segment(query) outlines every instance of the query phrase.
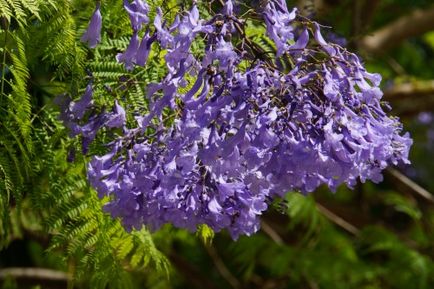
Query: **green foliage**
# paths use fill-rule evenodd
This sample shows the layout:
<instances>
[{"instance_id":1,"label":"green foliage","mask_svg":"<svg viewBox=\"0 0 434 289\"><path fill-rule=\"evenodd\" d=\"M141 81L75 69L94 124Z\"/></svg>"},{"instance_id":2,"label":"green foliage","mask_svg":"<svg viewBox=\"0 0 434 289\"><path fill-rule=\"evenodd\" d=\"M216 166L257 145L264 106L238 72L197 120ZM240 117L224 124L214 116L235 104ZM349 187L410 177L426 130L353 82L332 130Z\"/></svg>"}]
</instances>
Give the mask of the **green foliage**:
<instances>
[{"instance_id":1,"label":"green foliage","mask_svg":"<svg viewBox=\"0 0 434 289\"><path fill-rule=\"evenodd\" d=\"M0 2L1 30L0 36L1 48L0 108L2 112L0 116L0 132L3 137L0 141L0 179L3 181L0 186L0 208L4 216L0 220L0 247L5 246L10 226L9 213L9 205L14 202L19 206L27 179L32 169L30 160L33 150L33 143L31 133L31 99L28 89L28 81L30 77L25 44L28 39L28 35L25 28L28 19L40 19L39 11L44 2L40 1L10 1Z\"/></svg>"},{"instance_id":2,"label":"green foliage","mask_svg":"<svg viewBox=\"0 0 434 289\"><path fill-rule=\"evenodd\" d=\"M129 272L150 268L167 275L169 271L169 262L154 244L152 236L146 229L130 232L125 231L118 220L112 218L101 210L107 200L100 200L86 182L84 164L86 160L82 158L74 163L66 162L68 151L78 144L67 140L67 132L57 120L57 111L51 104L54 96L67 91L77 94L83 82L87 52L78 40L77 19L73 16L79 6L73 6L73 2L65 0L54 4L49 1L8 0L0 2L2 25L0 36L2 42L1 63L0 130L2 137L0 141L0 234L1 247L27 234L48 234L50 246L46 254L60 254L63 261L58 266L74 275L75 283L92 288L129 288L134 285ZM103 54L95 56L96 61L91 64L97 80L102 76L106 80L124 75L122 67ZM150 81L154 76L150 75L132 84L137 90L129 90L131 103L139 109L144 107L143 81ZM126 46L125 41L116 43L124 47L113 45L102 46L101 51L121 49Z\"/></svg>"},{"instance_id":3,"label":"green foliage","mask_svg":"<svg viewBox=\"0 0 434 289\"><path fill-rule=\"evenodd\" d=\"M27 21L35 18L40 20L40 16L39 14L41 6L45 2L49 5L53 5L53 2L49 1L27 0L0 0L0 15L6 19L9 24L12 20L16 21L21 28L27 25Z\"/></svg>"}]
</instances>

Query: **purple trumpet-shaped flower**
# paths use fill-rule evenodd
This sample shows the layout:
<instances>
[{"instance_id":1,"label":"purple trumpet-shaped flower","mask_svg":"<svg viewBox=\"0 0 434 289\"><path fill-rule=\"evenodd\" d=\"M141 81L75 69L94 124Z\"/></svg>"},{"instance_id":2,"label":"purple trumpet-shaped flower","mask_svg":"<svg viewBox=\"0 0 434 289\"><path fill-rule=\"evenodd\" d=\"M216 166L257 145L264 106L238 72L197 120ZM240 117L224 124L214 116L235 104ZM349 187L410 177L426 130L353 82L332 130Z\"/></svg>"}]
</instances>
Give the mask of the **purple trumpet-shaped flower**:
<instances>
[{"instance_id":1,"label":"purple trumpet-shaped flower","mask_svg":"<svg viewBox=\"0 0 434 289\"><path fill-rule=\"evenodd\" d=\"M284 52L288 50L289 46L288 40L289 41L294 39L294 28L291 24L296 18L297 9L295 8L289 13L285 1L269 1L265 8L264 17L267 29L267 35L276 43L277 51L276 56L281 56Z\"/></svg>"},{"instance_id":2,"label":"purple trumpet-shaped flower","mask_svg":"<svg viewBox=\"0 0 434 289\"><path fill-rule=\"evenodd\" d=\"M92 16L87 29L85 33L82 35L81 40L83 42L88 43L89 47L92 48L96 47L96 46L101 40L102 17L100 10L100 3L98 2L95 10Z\"/></svg>"},{"instance_id":3,"label":"purple trumpet-shaped flower","mask_svg":"<svg viewBox=\"0 0 434 289\"><path fill-rule=\"evenodd\" d=\"M146 64L151 48L152 43L156 41L156 36L155 34L151 36L150 37L149 32L147 32L143 37L138 48L136 56L136 64L140 66L144 66Z\"/></svg>"},{"instance_id":4,"label":"purple trumpet-shaped flower","mask_svg":"<svg viewBox=\"0 0 434 289\"><path fill-rule=\"evenodd\" d=\"M165 22L163 22L163 13L161 9L157 7L157 12L155 17L154 20L154 27L155 27L159 42L162 47L165 48L173 47L174 45L174 37L170 33L164 26Z\"/></svg>"},{"instance_id":5,"label":"purple trumpet-shaped flower","mask_svg":"<svg viewBox=\"0 0 434 289\"><path fill-rule=\"evenodd\" d=\"M126 121L126 117L125 110L119 104L117 100L116 99L114 108L112 113L108 115L108 119L105 124L106 127L111 128L120 128L124 126Z\"/></svg>"},{"instance_id":6,"label":"purple trumpet-shaped flower","mask_svg":"<svg viewBox=\"0 0 434 289\"><path fill-rule=\"evenodd\" d=\"M129 44L125 52L117 54L116 59L119 63L124 63L125 67L128 70L132 70L134 67L135 62L136 64L136 58L139 47L139 38L137 34L137 32L134 32Z\"/></svg>"},{"instance_id":7,"label":"purple trumpet-shaped flower","mask_svg":"<svg viewBox=\"0 0 434 289\"><path fill-rule=\"evenodd\" d=\"M92 97L93 93L92 89L92 85L90 82L86 87L85 93L83 95L81 99L76 102L71 102L69 105L69 109L76 119L82 119L86 111L92 103Z\"/></svg>"},{"instance_id":8,"label":"purple trumpet-shaped flower","mask_svg":"<svg viewBox=\"0 0 434 289\"><path fill-rule=\"evenodd\" d=\"M227 0L225 3L225 4L223 8L223 14L228 15L233 15L234 5L232 0Z\"/></svg>"},{"instance_id":9,"label":"purple trumpet-shaped flower","mask_svg":"<svg viewBox=\"0 0 434 289\"><path fill-rule=\"evenodd\" d=\"M149 21L148 12L149 14L149 7L146 1L139 0L135 0L131 3L130 4L129 0L124 0L124 7L130 17L131 25L134 31L137 31L141 29L142 25L148 23Z\"/></svg>"},{"instance_id":10,"label":"purple trumpet-shaped flower","mask_svg":"<svg viewBox=\"0 0 434 289\"><path fill-rule=\"evenodd\" d=\"M75 101L68 97L62 96L57 97L55 101L59 106L61 110L61 113L59 117L70 130L70 135L73 136L80 134L80 127L78 123L83 118L85 114L89 109L92 104L92 98L93 92L92 87L92 83L89 83L86 88L85 92L79 100Z\"/></svg>"}]
</instances>

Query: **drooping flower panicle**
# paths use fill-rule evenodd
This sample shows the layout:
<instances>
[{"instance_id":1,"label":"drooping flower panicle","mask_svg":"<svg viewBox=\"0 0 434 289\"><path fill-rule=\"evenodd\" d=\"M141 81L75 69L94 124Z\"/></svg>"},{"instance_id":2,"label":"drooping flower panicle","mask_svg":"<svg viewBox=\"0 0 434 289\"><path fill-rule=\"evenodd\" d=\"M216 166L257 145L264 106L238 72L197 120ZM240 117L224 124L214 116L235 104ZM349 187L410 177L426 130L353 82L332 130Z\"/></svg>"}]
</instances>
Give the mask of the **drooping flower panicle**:
<instances>
[{"instance_id":1,"label":"drooping flower panicle","mask_svg":"<svg viewBox=\"0 0 434 289\"><path fill-rule=\"evenodd\" d=\"M387 116L379 87L381 76L366 71L358 57L336 44L326 42L322 36L319 25L300 16L296 9L289 11L284 1L274 0L266 5L264 13L267 34L275 43L277 49L276 60L266 61L249 56L248 41L233 45L238 36L235 28L242 23L234 13L234 1L227 1L222 13L208 20L201 19L196 6L176 19L169 27L163 19L163 11L157 10L153 29L147 29L140 45L137 33L149 19L141 14L149 11L143 8L138 15L131 18L134 33L129 48L116 58L131 70L136 65L145 65L152 43L156 42L166 51L165 60L167 75L158 83L152 83L147 86L149 112L135 118L138 124L134 127L126 127L126 112L116 100L113 111L89 115L87 122L83 120L84 110L93 108L88 93L79 102L71 102L64 110L64 120L75 134L82 134L85 152L99 129L117 128L117 136L107 146L110 152L101 156L94 156L88 167L89 181L101 197L110 196L111 200L105 208L115 217L120 217L127 228L139 228L144 224L155 230L166 223L196 231L198 225L206 224L216 231L227 229L234 238L256 232L260 227L259 217L267 209L270 199L292 191L311 192L321 185L326 185L333 190L343 183L352 188L358 180L382 181L381 171L391 164L408 163L408 151L412 142L407 133L402 135L402 126L396 118ZM191 47L194 41L204 41L205 52L201 58L192 53ZM279 69L278 60L286 57L291 59L291 69ZM125 4L129 14L145 6ZM163 118L166 110L173 111L173 120L169 123ZM243 61L250 61L248 69Z\"/></svg>"}]
</instances>

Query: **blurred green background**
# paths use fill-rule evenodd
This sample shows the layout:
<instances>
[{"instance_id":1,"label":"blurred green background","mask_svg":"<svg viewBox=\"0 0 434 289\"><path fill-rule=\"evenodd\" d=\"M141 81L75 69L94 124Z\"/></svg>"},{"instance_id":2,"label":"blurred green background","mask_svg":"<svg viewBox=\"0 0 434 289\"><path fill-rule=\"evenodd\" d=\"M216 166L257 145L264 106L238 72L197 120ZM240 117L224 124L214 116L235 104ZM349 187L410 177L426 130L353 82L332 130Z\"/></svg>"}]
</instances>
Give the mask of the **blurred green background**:
<instances>
[{"instance_id":1,"label":"blurred green background","mask_svg":"<svg viewBox=\"0 0 434 289\"><path fill-rule=\"evenodd\" d=\"M262 228L257 234L234 241L225 232L214 235L208 227L201 227L196 234L166 226L153 234L145 229L129 233L101 210L105 200L100 200L86 182L85 163L88 157L78 156L75 163L67 163L68 149L78 146L78 141L69 139L67 131L57 119L59 109L52 103L56 96L65 93L78 97L86 83L86 72L91 69L95 78L105 82L99 89L100 102L111 99L110 87L122 77L126 78L131 108L138 109L145 107L143 84L160 79L164 72L161 54L153 54L146 69L126 73L113 56L127 46L131 33L127 16L122 9L122 0L103 0L102 5L104 31L102 44L92 52L79 42L96 3L92 0L0 0L0 216L0 288L271 288L361 288L365 289L404 288L434 288L434 195L434 149L434 3L428 0L322 0L288 1L288 7L297 6L306 15L333 29L325 34L328 39L344 45L362 56L369 71L383 74L384 100L390 102L393 108L392 113L401 119L415 141L410 156L413 165L385 170L385 181L378 185L370 183L360 184L352 191L342 187L335 193L323 188L308 196L291 193L283 200L276 201L263 218ZM160 5L172 19L182 6L188 7L190 1L148 0L152 10ZM258 29L248 29L249 37L261 45L269 45ZM265 2L261 0L242 1L241 9L245 12L250 8L257 9ZM218 1L198 1L203 12L220 7ZM102 148L92 147L93 153Z\"/></svg>"}]
</instances>

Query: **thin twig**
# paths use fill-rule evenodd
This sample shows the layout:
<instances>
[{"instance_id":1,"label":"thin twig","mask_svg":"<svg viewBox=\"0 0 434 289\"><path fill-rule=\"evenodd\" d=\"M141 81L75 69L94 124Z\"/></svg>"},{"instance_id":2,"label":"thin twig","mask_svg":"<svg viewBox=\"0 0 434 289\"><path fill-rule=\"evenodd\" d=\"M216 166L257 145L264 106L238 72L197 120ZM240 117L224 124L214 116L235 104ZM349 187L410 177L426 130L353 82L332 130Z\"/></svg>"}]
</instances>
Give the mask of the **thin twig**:
<instances>
[{"instance_id":1,"label":"thin twig","mask_svg":"<svg viewBox=\"0 0 434 289\"><path fill-rule=\"evenodd\" d=\"M359 229L350 223L340 217L322 205L318 203L316 205L320 213L322 213L325 217L338 226L342 228L346 231L356 236L360 233Z\"/></svg>"},{"instance_id":2,"label":"thin twig","mask_svg":"<svg viewBox=\"0 0 434 289\"><path fill-rule=\"evenodd\" d=\"M388 173L411 190L412 192L426 200L430 202L430 203L434 203L434 198L432 194L422 187L403 174L397 170L395 169L391 168L387 169L387 174Z\"/></svg>"},{"instance_id":3,"label":"thin twig","mask_svg":"<svg viewBox=\"0 0 434 289\"><path fill-rule=\"evenodd\" d=\"M267 57L266 56L267 53L259 46L250 40L245 33L244 29L237 23L233 20L233 25L244 41L247 44L258 59L265 61L267 64L276 69L276 67L272 60ZM219 3L223 6L225 6L225 2L223 0L219 0Z\"/></svg>"},{"instance_id":4,"label":"thin twig","mask_svg":"<svg viewBox=\"0 0 434 289\"><path fill-rule=\"evenodd\" d=\"M207 252L211 258L216 268L222 277L230 284L232 288L236 289L241 288L241 284L235 276L231 273L222 260L213 246L209 245L205 245L205 248Z\"/></svg>"},{"instance_id":5,"label":"thin twig","mask_svg":"<svg viewBox=\"0 0 434 289\"><path fill-rule=\"evenodd\" d=\"M392 57L391 56L387 56L386 60L389 65L396 74L400 76L404 76L408 74L407 73L401 64Z\"/></svg>"},{"instance_id":6,"label":"thin twig","mask_svg":"<svg viewBox=\"0 0 434 289\"><path fill-rule=\"evenodd\" d=\"M305 275L307 274L303 274L303 276L307 283L310 289L319 289L319 287L317 283L313 281L307 276Z\"/></svg>"},{"instance_id":7,"label":"thin twig","mask_svg":"<svg viewBox=\"0 0 434 289\"><path fill-rule=\"evenodd\" d=\"M262 221L261 224L261 228L264 232L266 234L277 244L279 245L283 245L284 243L283 239L280 236L269 224L264 221Z\"/></svg>"}]
</instances>

